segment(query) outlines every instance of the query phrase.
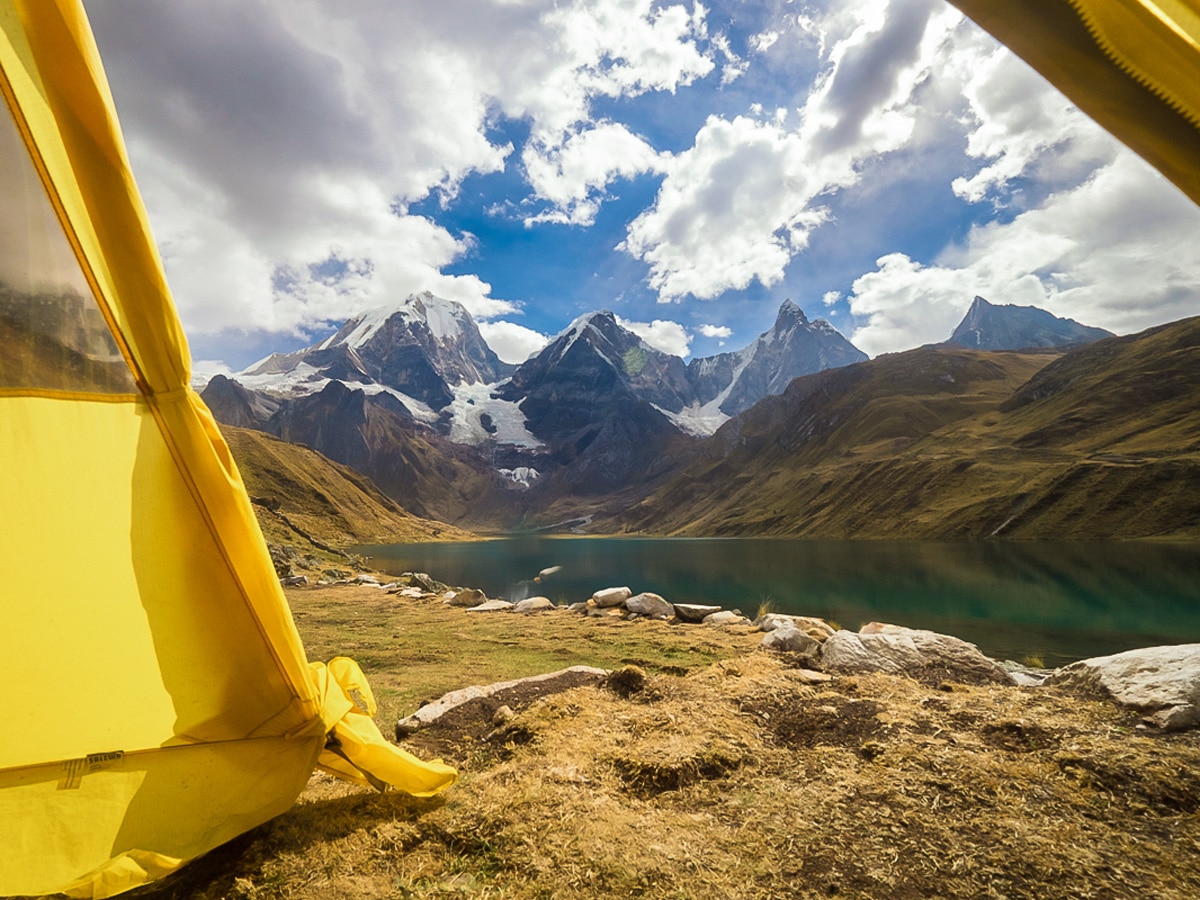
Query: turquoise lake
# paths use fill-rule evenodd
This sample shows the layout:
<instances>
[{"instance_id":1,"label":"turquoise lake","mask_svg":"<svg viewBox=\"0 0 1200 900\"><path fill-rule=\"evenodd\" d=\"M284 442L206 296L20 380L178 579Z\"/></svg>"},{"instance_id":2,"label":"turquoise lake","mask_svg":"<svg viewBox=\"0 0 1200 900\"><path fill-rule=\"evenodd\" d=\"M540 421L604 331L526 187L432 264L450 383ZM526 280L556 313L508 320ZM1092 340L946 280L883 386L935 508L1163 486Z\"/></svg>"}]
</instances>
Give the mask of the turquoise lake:
<instances>
[{"instance_id":1,"label":"turquoise lake","mask_svg":"<svg viewBox=\"0 0 1200 900\"><path fill-rule=\"evenodd\" d=\"M991 657L1021 660L1036 656L1049 666L1138 647L1169 643L1200 642L1200 543L1061 543L838 541L743 538L732 539L598 538L524 535L471 543L411 544L357 548L385 572L423 571L448 584L479 587L490 596L511 599L540 594L565 603L588 598L596 588L625 585L636 591L653 591L671 601L720 604L753 617L764 603L778 612L820 616L852 629L873 620L935 630L970 640ZM531 581L540 571L557 565L562 568L539 584Z\"/></svg>"}]
</instances>

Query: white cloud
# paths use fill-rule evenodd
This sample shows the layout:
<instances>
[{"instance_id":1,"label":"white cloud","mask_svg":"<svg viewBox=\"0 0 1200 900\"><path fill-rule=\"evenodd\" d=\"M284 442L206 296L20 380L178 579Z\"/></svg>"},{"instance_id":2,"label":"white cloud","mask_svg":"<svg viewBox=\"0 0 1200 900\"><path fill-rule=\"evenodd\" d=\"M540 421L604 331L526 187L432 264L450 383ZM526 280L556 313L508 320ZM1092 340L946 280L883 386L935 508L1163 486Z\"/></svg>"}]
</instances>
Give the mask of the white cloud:
<instances>
[{"instance_id":1,"label":"white cloud","mask_svg":"<svg viewBox=\"0 0 1200 900\"><path fill-rule=\"evenodd\" d=\"M814 197L820 187L812 181L801 140L775 125L740 116L731 121L711 116L697 135L693 147L673 159L653 206L631 222L621 248L650 264L649 284L665 302L689 295L705 300L731 289L744 289L756 278L767 286L778 281L792 255L805 245L809 231L824 219L824 210L797 203L797 197Z\"/></svg>"},{"instance_id":2,"label":"white cloud","mask_svg":"<svg viewBox=\"0 0 1200 900\"><path fill-rule=\"evenodd\" d=\"M922 343L946 340L977 293L995 303L1039 306L1061 316L1124 334L1194 313L1200 293L1200 245L1194 240L1197 210L1179 191L1130 152L1121 150L1114 161L1077 189L1056 194L1041 207L1023 213L1008 224L994 223L973 229L964 245L946 250L933 265L924 266L899 253L880 258L877 269L855 280L849 302L852 313L866 322L853 332L852 342L870 354L900 350Z\"/></svg>"},{"instance_id":3,"label":"white cloud","mask_svg":"<svg viewBox=\"0 0 1200 900\"><path fill-rule=\"evenodd\" d=\"M185 326L191 332L216 333L229 328L295 333L424 288L461 301L477 314L502 315L514 305L491 297L489 284L475 276L443 274L472 244L408 209L432 192L451 197L469 174L495 172L512 163L513 146L487 136L500 117L526 120L550 170L538 172L534 189L564 220L587 222L610 182L653 167L654 151L618 126L589 129L593 99L675 90L712 71L702 7L640 0L586 0L562 6L553 0L431 0L292 3L287 0L181 0L168 4L139 0L118 4L88 0L87 7L109 72L132 158ZM338 278L319 275L330 258L358 261Z\"/></svg>"},{"instance_id":4,"label":"white cloud","mask_svg":"<svg viewBox=\"0 0 1200 900\"><path fill-rule=\"evenodd\" d=\"M479 322L478 327L484 339L501 360L509 363L520 364L538 352L549 343L550 337L537 331L509 321L500 320L489 322Z\"/></svg>"},{"instance_id":5,"label":"white cloud","mask_svg":"<svg viewBox=\"0 0 1200 900\"><path fill-rule=\"evenodd\" d=\"M709 338L728 338L732 336L732 329L727 326L720 326L709 324L702 324L699 329L702 335Z\"/></svg>"},{"instance_id":6,"label":"white cloud","mask_svg":"<svg viewBox=\"0 0 1200 900\"><path fill-rule=\"evenodd\" d=\"M972 202L1002 195L1009 182L1035 169L1040 181L1073 181L1075 185L1099 165L1111 162L1118 147L1114 141L1022 61L1004 48L996 48L983 57L972 56L963 91L968 101L975 126L968 134L967 154L988 163L970 177L958 177L952 182L955 193Z\"/></svg>"},{"instance_id":7,"label":"white cloud","mask_svg":"<svg viewBox=\"0 0 1200 900\"><path fill-rule=\"evenodd\" d=\"M192 371L191 386L197 390L202 390L215 375L220 374L228 377L233 374L232 370L223 360L192 360Z\"/></svg>"},{"instance_id":8,"label":"white cloud","mask_svg":"<svg viewBox=\"0 0 1200 900\"><path fill-rule=\"evenodd\" d=\"M781 35L779 31L775 30L767 30L750 37L749 42L752 49L757 53L765 53L778 41Z\"/></svg>"},{"instance_id":9,"label":"white cloud","mask_svg":"<svg viewBox=\"0 0 1200 900\"><path fill-rule=\"evenodd\" d=\"M618 324L642 338L648 345L665 353L681 357L686 356L690 350L691 335L678 322L656 319L649 323L629 321L619 316L615 316Z\"/></svg>"},{"instance_id":10,"label":"white cloud","mask_svg":"<svg viewBox=\"0 0 1200 900\"><path fill-rule=\"evenodd\" d=\"M522 157L530 185L538 197L550 201L552 210L526 218L526 225L548 222L575 225L591 225L599 209L604 189L617 178L629 178L661 168L660 156L652 147L621 124L606 121L569 136L566 140L554 147L531 141L524 149Z\"/></svg>"},{"instance_id":11,"label":"white cloud","mask_svg":"<svg viewBox=\"0 0 1200 900\"><path fill-rule=\"evenodd\" d=\"M830 51L829 64L806 101L798 128L788 129L781 118L769 123L746 117L710 117L696 135L693 146L666 163L667 174L654 203L631 223L621 248L649 265L648 282L663 303L689 296L707 300L730 290L742 290L755 280L767 287L780 281L790 260L807 246L810 233L829 219L823 197L858 183L863 161L896 150L909 142L922 109L913 96L944 54L944 46L962 17L927 0L890 4L860 4L852 21L825 23L846 30Z\"/></svg>"}]
</instances>

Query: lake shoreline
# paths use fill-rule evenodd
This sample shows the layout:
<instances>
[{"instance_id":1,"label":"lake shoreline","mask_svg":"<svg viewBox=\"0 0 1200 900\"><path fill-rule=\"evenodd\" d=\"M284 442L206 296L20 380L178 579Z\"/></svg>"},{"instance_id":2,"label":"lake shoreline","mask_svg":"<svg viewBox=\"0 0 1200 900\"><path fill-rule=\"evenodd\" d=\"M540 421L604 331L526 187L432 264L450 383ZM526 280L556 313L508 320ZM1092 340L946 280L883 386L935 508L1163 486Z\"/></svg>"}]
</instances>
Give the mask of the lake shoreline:
<instances>
[{"instance_id":1,"label":"lake shoreline","mask_svg":"<svg viewBox=\"0 0 1200 900\"><path fill-rule=\"evenodd\" d=\"M483 542L357 547L374 567L395 575L408 570L426 571L439 579L483 588L489 596L515 600L540 592L561 605L587 598L597 588L628 584L635 591L653 591L673 602L713 603L754 616L763 605L778 612L823 617L853 628L871 621L888 621L960 636L1001 659L1039 659L1051 666L1149 645L1200 639L1200 545L1184 543L1037 542L823 541L783 538L650 538L621 535L606 537L524 535L492 538ZM532 583L539 570L561 565L561 572L541 583Z\"/></svg>"}]
</instances>

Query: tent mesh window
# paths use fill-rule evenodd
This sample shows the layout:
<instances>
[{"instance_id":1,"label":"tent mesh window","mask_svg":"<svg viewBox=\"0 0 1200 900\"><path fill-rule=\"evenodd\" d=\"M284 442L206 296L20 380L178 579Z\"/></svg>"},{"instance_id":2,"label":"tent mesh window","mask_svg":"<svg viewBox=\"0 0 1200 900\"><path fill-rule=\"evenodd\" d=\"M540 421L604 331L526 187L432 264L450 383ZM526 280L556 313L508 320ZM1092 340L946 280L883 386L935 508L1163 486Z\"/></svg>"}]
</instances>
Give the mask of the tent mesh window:
<instances>
[{"instance_id":1,"label":"tent mesh window","mask_svg":"<svg viewBox=\"0 0 1200 900\"><path fill-rule=\"evenodd\" d=\"M0 349L0 390L41 390L98 393L133 393L136 389L133 378L94 299L10 115L0 115Z\"/></svg>"}]
</instances>

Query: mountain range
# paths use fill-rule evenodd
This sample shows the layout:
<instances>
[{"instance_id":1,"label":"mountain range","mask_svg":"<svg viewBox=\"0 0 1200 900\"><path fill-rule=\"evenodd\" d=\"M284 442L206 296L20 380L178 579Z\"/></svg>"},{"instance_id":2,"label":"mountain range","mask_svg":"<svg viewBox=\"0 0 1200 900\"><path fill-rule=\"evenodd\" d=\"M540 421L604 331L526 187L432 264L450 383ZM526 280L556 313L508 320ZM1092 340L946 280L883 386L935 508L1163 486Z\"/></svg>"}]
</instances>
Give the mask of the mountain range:
<instances>
[{"instance_id":1,"label":"mountain range","mask_svg":"<svg viewBox=\"0 0 1200 900\"><path fill-rule=\"evenodd\" d=\"M310 447L365 474L416 515L479 527L586 517L597 502L614 502L631 491L640 494L666 477L699 439L797 375L867 359L824 320L810 321L794 303L784 302L772 329L741 350L690 362L654 349L605 310L581 316L537 354L518 367L501 362L485 343L473 319L461 305L425 293L412 295L399 307L368 312L346 321L333 336L300 351L272 355L231 378L215 377L201 394L221 423L264 431Z\"/></svg>"},{"instance_id":2,"label":"mountain range","mask_svg":"<svg viewBox=\"0 0 1200 900\"><path fill-rule=\"evenodd\" d=\"M1109 359L1084 352L1113 345L1113 339L1082 346L1108 334L1030 307L1002 306L976 298L949 342L870 360L822 319L810 321L792 301L783 302L773 327L740 350L685 362L653 348L605 309L579 317L537 354L517 367L504 363L488 348L465 308L425 293L396 306L350 318L333 336L301 351L272 355L232 378L214 377L202 395L222 423L266 432L309 447L366 475L387 495L415 515L477 529L536 527L708 534L774 533L859 536L1007 534L1031 528L1021 510L1037 502L1024 466L1047 458L1032 431L1017 436L997 426L1030 418L1008 407L1052 384L1061 359ZM1006 445L979 444L991 434L1003 434ZM1046 410L1046 396L1022 402Z\"/></svg>"}]
</instances>

